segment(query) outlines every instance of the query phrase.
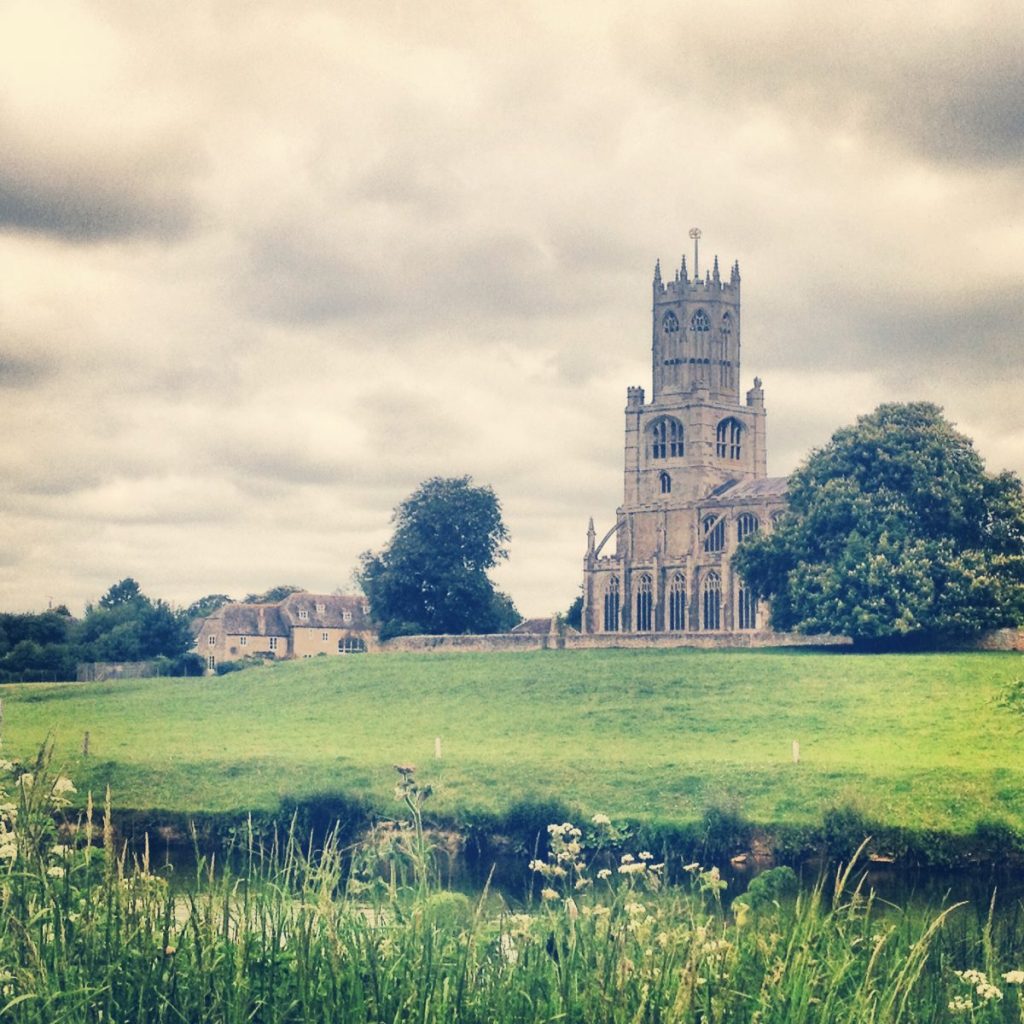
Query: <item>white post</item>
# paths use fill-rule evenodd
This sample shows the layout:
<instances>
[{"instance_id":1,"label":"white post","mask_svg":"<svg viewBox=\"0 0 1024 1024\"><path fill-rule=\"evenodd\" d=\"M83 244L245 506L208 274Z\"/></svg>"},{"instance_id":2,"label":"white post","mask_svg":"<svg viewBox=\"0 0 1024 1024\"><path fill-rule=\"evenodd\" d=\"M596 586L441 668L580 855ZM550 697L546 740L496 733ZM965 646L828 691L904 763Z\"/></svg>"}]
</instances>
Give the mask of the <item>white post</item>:
<instances>
[{"instance_id":1,"label":"white post","mask_svg":"<svg viewBox=\"0 0 1024 1024\"><path fill-rule=\"evenodd\" d=\"M792 742L792 760L795 765L800 762L800 748L799 741L794 739Z\"/></svg>"},{"instance_id":2,"label":"white post","mask_svg":"<svg viewBox=\"0 0 1024 1024\"><path fill-rule=\"evenodd\" d=\"M435 759L441 759L442 753L441 738L439 737L435 737L434 749Z\"/></svg>"}]
</instances>

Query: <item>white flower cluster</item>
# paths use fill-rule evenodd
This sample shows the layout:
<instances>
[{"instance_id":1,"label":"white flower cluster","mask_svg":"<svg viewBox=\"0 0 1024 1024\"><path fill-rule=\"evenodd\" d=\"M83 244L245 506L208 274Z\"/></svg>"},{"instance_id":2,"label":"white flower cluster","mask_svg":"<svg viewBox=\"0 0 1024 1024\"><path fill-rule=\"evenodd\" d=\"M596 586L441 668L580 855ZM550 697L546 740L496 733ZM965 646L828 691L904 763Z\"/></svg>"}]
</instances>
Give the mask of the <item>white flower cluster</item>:
<instances>
[{"instance_id":1,"label":"white flower cluster","mask_svg":"<svg viewBox=\"0 0 1024 1024\"><path fill-rule=\"evenodd\" d=\"M973 987L975 992L983 1004L993 1000L997 1001L1003 999L1003 993L998 987L990 982L984 972L973 969L953 972L963 982ZM970 997L955 997L949 1004L949 1009L953 1012L965 1012L975 1009Z\"/></svg>"},{"instance_id":2,"label":"white flower cluster","mask_svg":"<svg viewBox=\"0 0 1024 1024\"><path fill-rule=\"evenodd\" d=\"M1013 970L1003 974L1002 978L1005 983L1010 984L1024 985L1024 970Z\"/></svg>"}]
</instances>

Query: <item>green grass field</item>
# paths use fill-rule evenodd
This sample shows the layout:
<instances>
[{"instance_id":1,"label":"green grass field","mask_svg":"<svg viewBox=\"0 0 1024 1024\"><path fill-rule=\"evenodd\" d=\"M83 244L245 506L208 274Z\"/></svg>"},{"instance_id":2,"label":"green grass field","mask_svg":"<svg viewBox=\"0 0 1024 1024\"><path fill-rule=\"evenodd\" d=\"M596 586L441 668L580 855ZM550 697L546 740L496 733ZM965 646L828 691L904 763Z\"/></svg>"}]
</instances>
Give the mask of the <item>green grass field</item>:
<instances>
[{"instance_id":1,"label":"green grass field","mask_svg":"<svg viewBox=\"0 0 1024 1024\"><path fill-rule=\"evenodd\" d=\"M996 703L1001 689L1024 676L1024 660L1016 654L863 655L799 652L605 651L495 654L380 655L283 663L218 678L3 687L5 756L30 756L52 732L58 757L83 791L111 786L118 808L182 811L272 810L285 798L332 791L363 796L387 813L394 811L395 762L413 762L434 791L430 810L436 814L500 813L521 800L559 800L583 813L664 823L692 823L709 806L731 807L751 821L769 824L814 824L829 807L851 807L884 824L962 834L986 819L1024 830L1024 719ZM90 757L80 757L82 733L90 732ZM800 742L801 762L792 764L791 742ZM442 738L443 758L434 758L434 736Z\"/></svg>"}]
</instances>

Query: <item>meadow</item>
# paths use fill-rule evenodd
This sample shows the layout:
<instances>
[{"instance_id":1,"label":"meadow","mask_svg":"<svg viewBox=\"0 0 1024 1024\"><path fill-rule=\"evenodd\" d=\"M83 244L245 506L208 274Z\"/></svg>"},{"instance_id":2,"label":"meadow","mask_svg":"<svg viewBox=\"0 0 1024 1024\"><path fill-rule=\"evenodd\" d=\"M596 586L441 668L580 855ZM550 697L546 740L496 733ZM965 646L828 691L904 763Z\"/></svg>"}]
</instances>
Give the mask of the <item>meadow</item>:
<instances>
[{"instance_id":1,"label":"meadow","mask_svg":"<svg viewBox=\"0 0 1024 1024\"><path fill-rule=\"evenodd\" d=\"M605 651L357 656L280 663L214 678L2 687L4 755L28 757L52 734L58 760L84 791L112 788L116 809L194 813L273 812L284 804L326 794L345 794L387 815L394 812L395 763L415 763L421 780L433 788L429 813L446 822L499 819L525 803L557 804L584 818L598 812L634 822L669 827L698 823L711 810L769 828L817 827L829 813L919 833L965 836L980 827L1018 836L1024 833L1024 718L999 699L1024 673L1021 655L1001 653L864 655L794 651ZM799 741L800 763L792 759L792 741ZM86 730L90 754L80 754Z\"/></svg>"}]
</instances>

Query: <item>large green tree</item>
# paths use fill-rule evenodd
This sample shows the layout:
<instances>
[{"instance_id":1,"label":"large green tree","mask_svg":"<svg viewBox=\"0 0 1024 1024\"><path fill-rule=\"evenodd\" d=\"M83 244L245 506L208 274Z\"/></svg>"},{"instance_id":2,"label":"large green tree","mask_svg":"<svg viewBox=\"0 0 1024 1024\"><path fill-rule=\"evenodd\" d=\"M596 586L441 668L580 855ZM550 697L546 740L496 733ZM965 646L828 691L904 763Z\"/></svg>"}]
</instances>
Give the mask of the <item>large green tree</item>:
<instances>
[{"instance_id":1,"label":"large green tree","mask_svg":"<svg viewBox=\"0 0 1024 1024\"><path fill-rule=\"evenodd\" d=\"M1024 500L1020 481L1013 473L988 474L970 439L954 429L937 406L928 403L887 404L836 433L825 447L812 453L789 481L789 509L773 532L756 534L741 545L732 563L748 584L771 603L773 625L779 629L847 635L864 644L940 644L970 637L985 629L1019 624L1024 618Z\"/></svg>"},{"instance_id":2,"label":"large green tree","mask_svg":"<svg viewBox=\"0 0 1024 1024\"><path fill-rule=\"evenodd\" d=\"M356 578L369 601L383 638L414 633L449 634L498 632L512 627L520 619L510 598L496 590L486 572L508 555L504 546L510 536L502 518L499 500L490 486L473 486L469 476L458 478L430 478L394 510L394 534L389 544L379 552L364 551Z\"/></svg>"}]
</instances>

